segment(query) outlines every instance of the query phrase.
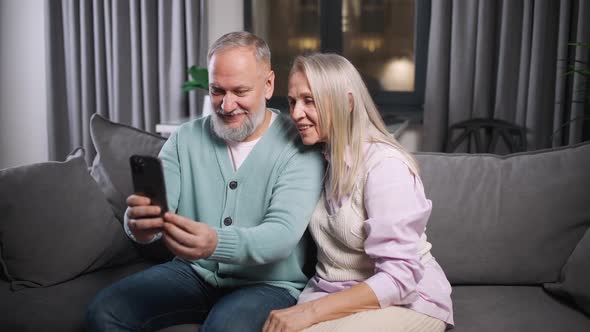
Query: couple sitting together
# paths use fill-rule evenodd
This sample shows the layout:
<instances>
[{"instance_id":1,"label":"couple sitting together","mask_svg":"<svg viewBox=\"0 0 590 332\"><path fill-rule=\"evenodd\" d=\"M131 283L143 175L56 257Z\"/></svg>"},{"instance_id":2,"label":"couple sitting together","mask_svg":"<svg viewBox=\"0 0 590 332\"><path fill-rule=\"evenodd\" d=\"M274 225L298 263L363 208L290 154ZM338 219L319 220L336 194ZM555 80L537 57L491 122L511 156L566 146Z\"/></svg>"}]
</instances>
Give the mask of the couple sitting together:
<instances>
[{"instance_id":1,"label":"couple sitting together","mask_svg":"<svg viewBox=\"0 0 590 332\"><path fill-rule=\"evenodd\" d=\"M209 92L215 113L182 125L167 141L159 154L164 166L169 211L164 214L145 197L133 195L127 199L125 230L134 241L141 243L160 241L175 255L175 259L130 276L102 290L88 307L87 322L89 331L152 331L176 324L199 323L201 331L442 331L453 325L451 288L442 269L431 254L425 231L432 204L425 196L416 161L388 132L358 72L348 60L336 54L315 54L297 57L290 72L288 90L290 119L265 106L274 89L274 73L271 69L270 50L263 40L247 32L233 32L223 36L210 47L208 54ZM316 272L310 279L305 267L316 260L309 252L317 246Z\"/></svg>"}]
</instances>

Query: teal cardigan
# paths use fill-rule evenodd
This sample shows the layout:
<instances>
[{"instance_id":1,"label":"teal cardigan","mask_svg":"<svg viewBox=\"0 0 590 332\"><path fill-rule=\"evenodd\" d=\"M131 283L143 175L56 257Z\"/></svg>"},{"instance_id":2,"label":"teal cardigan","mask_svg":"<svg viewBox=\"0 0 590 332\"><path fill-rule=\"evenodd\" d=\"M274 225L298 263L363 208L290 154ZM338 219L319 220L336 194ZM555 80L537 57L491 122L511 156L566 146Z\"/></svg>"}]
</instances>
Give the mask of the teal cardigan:
<instances>
[{"instance_id":1,"label":"teal cardigan","mask_svg":"<svg viewBox=\"0 0 590 332\"><path fill-rule=\"evenodd\" d=\"M184 124L170 137L161 150L160 157L163 161L168 201L170 210L196 221L206 223L218 232L218 246L209 259L202 259L191 262L196 272L206 281L215 287L232 287L258 283L263 283L286 288L296 299L308 280L302 268L307 260L313 261L315 257L306 257L309 245L313 245L311 239L304 235L308 222L322 190L325 167L323 157L317 148L307 147L302 144L296 129L287 117L279 115L267 130L237 171L234 172L226 143L212 133L209 117L194 120Z\"/></svg>"}]
</instances>

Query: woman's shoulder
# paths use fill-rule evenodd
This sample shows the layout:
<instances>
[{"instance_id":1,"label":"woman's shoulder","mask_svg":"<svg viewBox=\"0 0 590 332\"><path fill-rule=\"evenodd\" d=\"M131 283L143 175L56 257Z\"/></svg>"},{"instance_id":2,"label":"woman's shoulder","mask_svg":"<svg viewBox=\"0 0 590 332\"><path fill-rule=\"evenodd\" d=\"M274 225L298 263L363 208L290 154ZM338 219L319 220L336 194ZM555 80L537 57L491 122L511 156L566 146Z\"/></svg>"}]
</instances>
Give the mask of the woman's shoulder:
<instances>
[{"instance_id":1,"label":"woman's shoulder","mask_svg":"<svg viewBox=\"0 0 590 332\"><path fill-rule=\"evenodd\" d=\"M388 166L392 166L399 167L403 166L407 167L411 169L410 163L405 155L399 149L392 145L384 142L367 142L365 149L365 158L368 171L378 165L388 164Z\"/></svg>"},{"instance_id":2,"label":"woman's shoulder","mask_svg":"<svg viewBox=\"0 0 590 332\"><path fill-rule=\"evenodd\" d=\"M392 183L396 183L396 186L407 185L407 188L413 188L423 192L422 183L418 174L413 171L412 164L406 155L396 147L386 143L376 142L378 143L372 143L366 158L366 186L375 185L379 186L386 182Z\"/></svg>"}]
</instances>

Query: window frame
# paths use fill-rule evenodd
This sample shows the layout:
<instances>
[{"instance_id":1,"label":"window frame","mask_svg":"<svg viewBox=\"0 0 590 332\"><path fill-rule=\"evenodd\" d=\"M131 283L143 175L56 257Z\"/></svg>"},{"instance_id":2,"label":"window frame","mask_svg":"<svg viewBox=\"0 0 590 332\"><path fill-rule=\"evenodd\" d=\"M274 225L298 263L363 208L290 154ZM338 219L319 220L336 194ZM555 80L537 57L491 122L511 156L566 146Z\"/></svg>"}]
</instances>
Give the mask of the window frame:
<instances>
[{"instance_id":1,"label":"window frame","mask_svg":"<svg viewBox=\"0 0 590 332\"><path fill-rule=\"evenodd\" d=\"M384 119L401 114L410 115L421 115L423 110L426 82L427 59L431 9L431 0L416 0L416 6L414 23L415 27L415 37L414 41L415 53L415 71L414 92L380 91L376 93L371 91L373 98ZM343 47L342 36L342 0L318 0L320 4L320 51L342 54ZM244 0L244 30L252 32L252 0ZM288 108L286 97L275 93L269 102L269 107Z\"/></svg>"}]
</instances>

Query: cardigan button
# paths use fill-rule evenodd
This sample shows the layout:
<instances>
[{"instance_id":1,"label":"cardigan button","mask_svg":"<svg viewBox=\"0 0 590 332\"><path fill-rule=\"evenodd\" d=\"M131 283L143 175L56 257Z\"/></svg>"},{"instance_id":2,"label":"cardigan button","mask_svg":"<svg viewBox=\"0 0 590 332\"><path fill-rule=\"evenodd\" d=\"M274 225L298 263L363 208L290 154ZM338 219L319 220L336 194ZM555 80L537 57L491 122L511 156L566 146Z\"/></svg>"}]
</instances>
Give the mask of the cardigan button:
<instances>
[{"instance_id":1,"label":"cardigan button","mask_svg":"<svg viewBox=\"0 0 590 332\"><path fill-rule=\"evenodd\" d=\"M237 181L231 181L229 184L229 188L233 190L234 189L236 189L238 185Z\"/></svg>"},{"instance_id":2,"label":"cardigan button","mask_svg":"<svg viewBox=\"0 0 590 332\"><path fill-rule=\"evenodd\" d=\"M233 222L231 217L226 217L223 222L225 226L230 226Z\"/></svg>"}]
</instances>

